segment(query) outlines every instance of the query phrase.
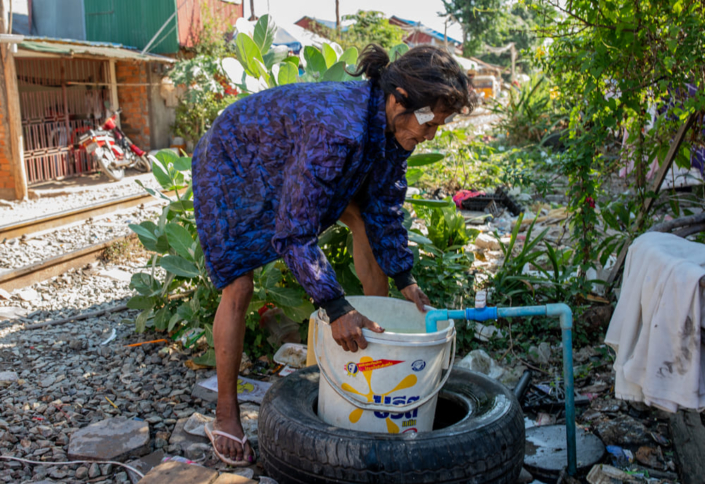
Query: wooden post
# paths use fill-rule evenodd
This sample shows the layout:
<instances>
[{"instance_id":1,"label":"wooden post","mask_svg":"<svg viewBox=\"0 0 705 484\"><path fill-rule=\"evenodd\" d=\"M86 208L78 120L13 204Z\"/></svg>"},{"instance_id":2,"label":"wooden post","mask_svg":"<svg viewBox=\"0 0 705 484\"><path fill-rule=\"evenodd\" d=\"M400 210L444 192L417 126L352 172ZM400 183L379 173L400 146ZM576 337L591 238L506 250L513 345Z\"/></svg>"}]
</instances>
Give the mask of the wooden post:
<instances>
[{"instance_id":1,"label":"wooden post","mask_svg":"<svg viewBox=\"0 0 705 484\"><path fill-rule=\"evenodd\" d=\"M701 482L705 473L705 430L701 422L700 414L681 410L670 417L670 429L681 481L685 484L696 484Z\"/></svg>"},{"instance_id":2,"label":"wooden post","mask_svg":"<svg viewBox=\"0 0 705 484\"><path fill-rule=\"evenodd\" d=\"M0 75L4 80L4 96L7 101L7 108L9 132L9 142L11 157L11 170L14 184L15 198L21 200L28 196L28 191L23 149L23 137L17 80L17 76L13 49L17 49L15 44L0 44ZM5 0L0 0L0 33L6 33L5 17L6 18Z\"/></svg>"},{"instance_id":3,"label":"wooden post","mask_svg":"<svg viewBox=\"0 0 705 484\"><path fill-rule=\"evenodd\" d=\"M694 122L699 113L693 113L688 118L685 123L681 126L676 134L664 160L660 167L658 172L654 179L652 187L653 196L646 198L636 220L636 226L641 227L649 213L657 197L666 175L676 157L687 132ZM618 277L633 239L630 238L626 240L619 254L615 265L607 280L607 286L611 287Z\"/></svg>"},{"instance_id":4,"label":"wooden post","mask_svg":"<svg viewBox=\"0 0 705 484\"><path fill-rule=\"evenodd\" d=\"M108 78L110 92L110 96L111 110L114 112L119 109L119 103L117 86L116 75L116 70L115 59L110 59L108 64L109 68L109 80ZM120 122L121 116L118 114L116 121L117 121L117 126L121 128L121 124Z\"/></svg>"},{"instance_id":5,"label":"wooden post","mask_svg":"<svg viewBox=\"0 0 705 484\"><path fill-rule=\"evenodd\" d=\"M340 0L335 0L336 14L336 28L338 32L339 35L341 30L340 20L339 1Z\"/></svg>"}]
</instances>

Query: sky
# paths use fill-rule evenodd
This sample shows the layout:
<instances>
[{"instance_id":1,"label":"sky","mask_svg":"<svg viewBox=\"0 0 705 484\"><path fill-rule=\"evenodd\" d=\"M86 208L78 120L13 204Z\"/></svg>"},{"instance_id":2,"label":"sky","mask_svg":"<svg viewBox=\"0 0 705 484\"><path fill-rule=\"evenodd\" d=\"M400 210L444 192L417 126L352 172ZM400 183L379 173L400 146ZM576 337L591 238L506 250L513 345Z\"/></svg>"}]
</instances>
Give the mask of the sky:
<instances>
[{"instance_id":1,"label":"sky","mask_svg":"<svg viewBox=\"0 0 705 484\"><path fill-rule=\"evenodd\" d=\"M395 15L401 18L422 22L423 24L443 33L444 29L444 18L438 16L439 12L445 12L442 0L339 0L341 18L347 14L352 14L359 10L375 10L384 12L388 16ZM335 0L255 0L255 13L259 16L266 13L270 13L279 25L292 24L305 15L325 20L335 21ZM458 40L462 40L462 31L459 25L449 23L448 30L448 36ZM250 16L249 1L244 1L245 14L246 18Z\"/></svg>"}]
</instances>

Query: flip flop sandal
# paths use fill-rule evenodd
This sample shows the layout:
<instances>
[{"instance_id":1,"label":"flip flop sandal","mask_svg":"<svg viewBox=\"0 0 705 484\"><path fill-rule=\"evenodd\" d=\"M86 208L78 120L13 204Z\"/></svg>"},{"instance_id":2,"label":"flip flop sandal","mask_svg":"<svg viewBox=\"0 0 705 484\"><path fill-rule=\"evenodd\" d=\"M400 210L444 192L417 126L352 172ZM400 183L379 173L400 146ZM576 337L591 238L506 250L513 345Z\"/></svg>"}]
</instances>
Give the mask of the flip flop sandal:
<instances>
[{"instance_id":1,"label":"flip flop sandal","mask_svg":"<svg viewBox=\"0 0 705 484\"><path fill-rule=\"evenodd\" d=\"M256 460L253 454L251 462L247 460L235 461L226 457L219 452L215 443L216 437L224 437L232 440L242 445L243 453L245 452L245 445L248 440L246 435L241 439L227 433L214 429L213 420L205 424L204 429L207 436L211 442L214 450L219 459L230 466L237 467L246 467L254 464Z\"/></svg>"}]
</instances>

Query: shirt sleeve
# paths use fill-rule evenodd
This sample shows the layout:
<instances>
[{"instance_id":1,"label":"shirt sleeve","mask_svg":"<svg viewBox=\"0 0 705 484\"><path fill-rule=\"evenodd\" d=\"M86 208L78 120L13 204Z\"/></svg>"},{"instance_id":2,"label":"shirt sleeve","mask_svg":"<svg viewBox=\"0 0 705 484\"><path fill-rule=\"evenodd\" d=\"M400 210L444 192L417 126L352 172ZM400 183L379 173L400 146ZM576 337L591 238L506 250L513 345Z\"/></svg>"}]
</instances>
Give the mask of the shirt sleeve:
<instances>
[{"instance_id":1,"label":"shirt sleeve","mask_svg":"<svg viewBox=\"0 0 705 484\"><path fill-rule=\"evenodd\" d=\"M385 274L394 279L396 285L399 290L416 283L411 273L414 261L413 255L408 246L408 234L406 229L403 225L403 205L407 188L405 160L391 161L385 159L376 164L369 176L364 189L356 199L360 207L367 235L376 260Z\"/></svg>"},{"instance_id":2,"label":"shirt sleeve","mask_svg":"<svg viewBox=\"0 0 705 484\"><path fill-rule=\"evenodd\" d=\"M335 184L339 179L349 150L346 146L326 141L326 136L318 130L311 130L302 144L296 161L285 167L283 190L276 218L275 234L272 240L275 250L283 259L298 281L315 302L326 309L332 322L353 308L344 300L344 290L337 281L334 270L318 245L318 235L321 230L321 207L329 207L334 191Z\"/></svg>"}]
</instances>

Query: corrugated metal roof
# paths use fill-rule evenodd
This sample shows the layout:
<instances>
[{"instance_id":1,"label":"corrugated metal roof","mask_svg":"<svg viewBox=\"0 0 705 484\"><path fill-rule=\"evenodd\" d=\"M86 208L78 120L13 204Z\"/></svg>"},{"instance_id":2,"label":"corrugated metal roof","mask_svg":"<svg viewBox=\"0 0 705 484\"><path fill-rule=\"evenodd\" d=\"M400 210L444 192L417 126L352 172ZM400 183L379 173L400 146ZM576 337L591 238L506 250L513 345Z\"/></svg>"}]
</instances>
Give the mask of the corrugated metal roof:
<instances>
[{"instance_id":1,"label":"corrugated metal roof","mask_svg":"<svg viewBox=\"0 0 705 484\"><path fill-rule=\"evenodd\" d=\"M86 23L86 38L93 41L103 41L116 42L133 46L140 49L146 47L152 38L168 20L166 27L161 31L157 39L150 47L150 52L161 53L177 53L179 49L179 42L177 20L177 15L170 19L177 9L176 0L84 0Z\"/></svg>"},{"instance_id":2,"label":"corrugated metal roof","mask_svg":"<svg viewBox=\"0 0 705 484\"><path fill-rule=\"evenodd\" d=\"M437 39L441 41L445 41L445 35L423 24L419 21L413 21L406 19L401 18L397 16L393 16L398 20L411 26L418 28L422 31L428 35ZM448 36L448 41L457 44L461 44L463 43Z\"/></svg>"},{"instance_id":3,"label":"corrugated metal roof","mask_svg":"<svg viewBox=\"0 0 705 484\"><path fill-rule=\"evenodd\" d=\"M23 41L18 44L19 49L49 54L55 54L59 56L89 56L114 59L129 59L146 62L158 62L173 63L175 59L155 54L141 54L139 51L128 48L120 44L103 42L78 41L65 39L53 39L37 37L25 37ZM21 58L21 53L17 55Z\"/></svg>"}]
</instances>

